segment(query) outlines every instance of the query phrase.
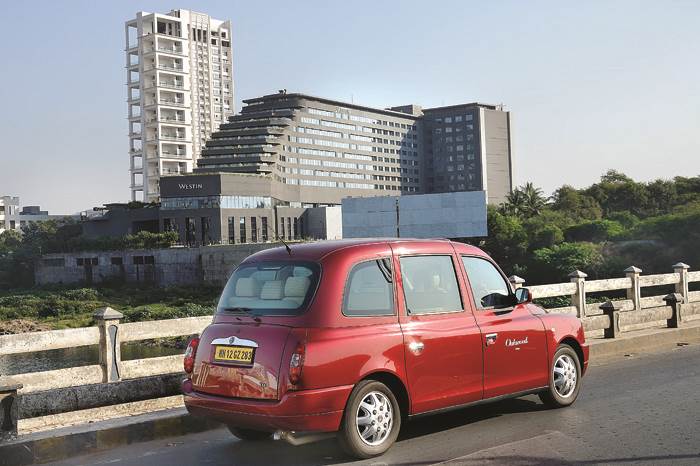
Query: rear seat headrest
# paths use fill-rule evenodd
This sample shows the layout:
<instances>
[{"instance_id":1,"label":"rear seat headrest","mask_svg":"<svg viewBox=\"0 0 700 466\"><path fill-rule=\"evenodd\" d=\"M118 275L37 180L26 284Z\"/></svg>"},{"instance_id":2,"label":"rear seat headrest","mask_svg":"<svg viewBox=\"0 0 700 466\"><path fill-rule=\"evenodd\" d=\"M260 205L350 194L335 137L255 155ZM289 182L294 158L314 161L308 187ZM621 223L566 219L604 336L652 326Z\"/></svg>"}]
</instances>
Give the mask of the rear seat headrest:
<instances>
[{"instance_id":1,"label":"rear seat headrest","mask_svg":"<svg viewBox=\"0 0 700 466\"><path fill-rule=\"evenodd\" d=\"M305 297L310 284L309 278L305 276L294 276L287 279L285 283L284 292L285 297Z\"/></svg>"},{"instance_id":2,"label":"rear seat headrest","mask_svg":"<svg viewBox=\"0 0 700 466\"><path fill-rule=\"evenodd\" d=\"M260 282L254 278L246 277L242 277L237 280L235 290L235 295L238 297L257 297L260 291Z\"/></svg>"},{"instance_id":3,"label":"rear seat headrest","mask_svg":"<svg viewBox=\"0 0 700 466\"><path fill-rule=\"evenodd\" d=\"M267 281L263 284L262 290L260 294L260 298L264 300L279 300L283 298L283 292L282 281L278 280L273 280Z\"/></svg>"}]
</instances>

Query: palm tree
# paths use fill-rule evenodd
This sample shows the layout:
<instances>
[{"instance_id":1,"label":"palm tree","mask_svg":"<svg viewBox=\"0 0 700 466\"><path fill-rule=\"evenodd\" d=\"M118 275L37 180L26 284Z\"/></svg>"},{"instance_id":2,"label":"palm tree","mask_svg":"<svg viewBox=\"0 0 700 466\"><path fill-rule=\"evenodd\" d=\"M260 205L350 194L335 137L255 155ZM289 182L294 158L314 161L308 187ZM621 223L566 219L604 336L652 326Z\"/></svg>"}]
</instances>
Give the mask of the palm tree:
<instances>
[{"instance_id":1,"label":"palm tree","mask_svg":"<svg viewBox=\"0 0 700 466\"><path fill-rule=\"evenodd\" d=\"M541 189L536 188L530 181L523 186L516 188L506 196L506 201L501 206L501 211L506 214L513 215L521 217L526 216L532 216L540 214L547 202Z\"/></svg>"},{"instance_id":2,"label":"palm tree","mask_svg":"<svg viewBox=\"0 0 700 466\"><path fill-rule=\"evenodd\" d=\"M534 215L539 215L546 205L547 201L543 195L543 191L539 188L536 188L531 182L527 182L523 187L519 188L520 189L525 200L524 202L525 206L524 213L531 216Z\"/></svg>"},{"instance_id":3,"label":"palm tree","mask_svg":"<svg viewBox=\"0 0 700 466\"><path fill-rule=\"evenodd\" d=\"M516 188L506 196L506 202L502 204L501 208L503 212L510 215L521 216L526 208L526 198L521 188Z\"/></svg>"}]
</instances>

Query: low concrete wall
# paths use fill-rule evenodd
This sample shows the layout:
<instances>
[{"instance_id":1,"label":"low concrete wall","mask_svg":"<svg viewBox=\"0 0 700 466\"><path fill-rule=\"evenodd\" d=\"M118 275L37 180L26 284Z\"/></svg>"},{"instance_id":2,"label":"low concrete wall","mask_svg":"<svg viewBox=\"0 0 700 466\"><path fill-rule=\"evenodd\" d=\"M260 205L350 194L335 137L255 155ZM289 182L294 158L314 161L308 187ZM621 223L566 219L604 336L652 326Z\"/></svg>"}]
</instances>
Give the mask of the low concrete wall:
<instances>
[{"instance_id":1,"label":"low concrete wall","mask_svg":"<svg viewBox=\"0 0 700 466\"><path fill-rule=\"evenodd\" d=\"M178 248L139 250L64 253L44 255L38 262L35 271L35 280L38 285L55 284L73 284L78 283L93 284L109 281L118 281L126 283L146 283L164 287L169 286L208 283L218 285L224 284L233 269L248 256L262 250L279 246L278 242L253 244L210 246L194 248Z\"/></svg>"}]
</instances>

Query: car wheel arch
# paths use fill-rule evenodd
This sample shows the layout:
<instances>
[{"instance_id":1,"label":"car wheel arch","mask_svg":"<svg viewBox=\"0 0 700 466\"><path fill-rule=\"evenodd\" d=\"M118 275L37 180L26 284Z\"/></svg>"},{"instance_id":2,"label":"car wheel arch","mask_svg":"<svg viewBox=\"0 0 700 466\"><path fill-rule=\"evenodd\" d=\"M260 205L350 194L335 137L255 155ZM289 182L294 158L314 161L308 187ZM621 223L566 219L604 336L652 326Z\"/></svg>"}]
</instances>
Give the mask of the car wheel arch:
<instances>
[{"instance_id":1,"label":"car wheel arch","mask_svg":"<svg viewBox=\"0 0 700 466\"><path fill-rule=\"evenodd\" d=\"M367 380L372 380L380 382L387 386L395 396L401 410L402 417L408 417L410 410L410 396L405 383L398 375L392 372L380 370L366 374L363 378L358 381L357 383Z\"/></svg>"},{"instance_id":2,"label":"car wheel arch","mask_svg":"<svg viewBox=\"0 0 700 466\"><path fill-rule=\"evenodd\" d=\"M565 345L569 346L573 349L576 354L578 359L579 359L579 363L582 369L584 365L584 355L583 350L579 342L572 336L566 336L559 341L558 345Z\"/></svg>"}]
</instances>

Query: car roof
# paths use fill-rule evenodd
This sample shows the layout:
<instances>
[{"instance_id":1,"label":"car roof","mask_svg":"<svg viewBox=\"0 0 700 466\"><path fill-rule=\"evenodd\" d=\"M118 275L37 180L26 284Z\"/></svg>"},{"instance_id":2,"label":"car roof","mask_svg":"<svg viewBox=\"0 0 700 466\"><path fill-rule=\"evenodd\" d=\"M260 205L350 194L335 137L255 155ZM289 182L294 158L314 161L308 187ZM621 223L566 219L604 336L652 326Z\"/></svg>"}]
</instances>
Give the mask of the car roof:
<instances>
[{"instance_id":1,"label":"car roof","mask_svg":"<svg viewBox=\"0 0 700 466\"><path fill-rule=\"evenodd\" d=\"M484 252L477 247L463 243L455 242L445 239L390 238L360 238L356 239L325 240L301 243L288 243L292 253L288 253L286 247L282 246L270 248L253 254L247 260L261 261L274 260L288 260L292 257L302 260L319 261L329 254L348 248L359 248L370 245L385 244L393 246L404 245L412 243L451 243L458 253L486 256Z\"/></svg>"}]
</instances>

